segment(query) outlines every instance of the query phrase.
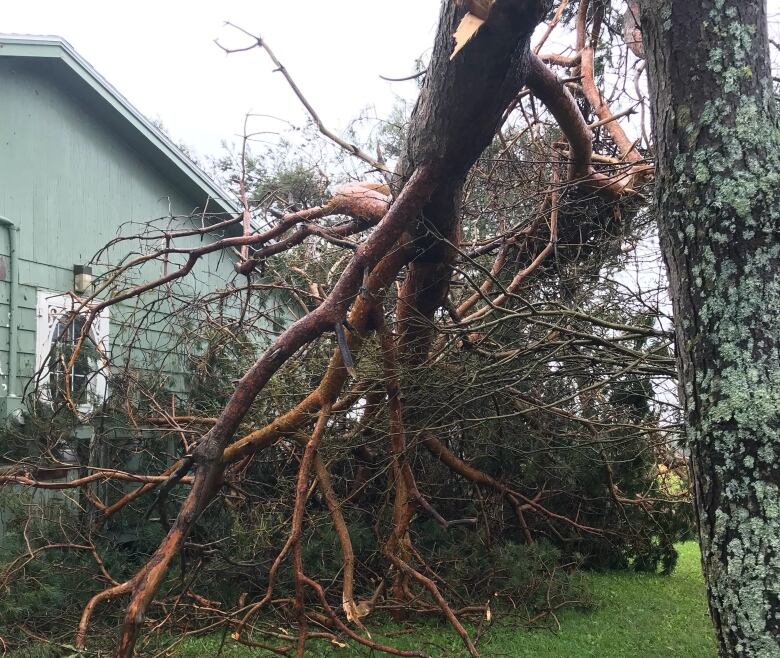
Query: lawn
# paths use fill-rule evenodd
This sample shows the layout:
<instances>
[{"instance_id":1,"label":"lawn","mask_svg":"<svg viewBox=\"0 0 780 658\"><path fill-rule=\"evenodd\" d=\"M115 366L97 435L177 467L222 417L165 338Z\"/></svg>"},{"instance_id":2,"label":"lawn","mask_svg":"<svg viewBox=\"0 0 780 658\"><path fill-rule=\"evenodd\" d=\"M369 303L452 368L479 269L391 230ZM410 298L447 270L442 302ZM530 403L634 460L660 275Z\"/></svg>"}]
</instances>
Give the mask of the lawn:
<instances>
[{"instance_id":1,"label":"lawn","mask_svg":"<svg viewBox=\"0 0 780 658\"><path fill-rule=\"evenodd\" d=\"M715 658L716 650L707 611L697 545L691 542L681 545L678 566L671 576L625 573L591 574L587 576L595 604L594 609L586 611L568 610L559 615L561 631L516 629L508 618L498 622L480 639L479 648L484 658L507 656L519 658L651 658L668 657L691 658ZM449 628L441 625L427 625L414 633L385 639L378 630L373 635L377 641L387 641L399 647L421 650L439 658L467 656L459 640ZM192 638L178 645L175 658L199 658L216 655L220 644L220 637ZM369 651L351 647L340 649L322 643L313 644L307 654L315 658L350 658L370 655ZM258 650L238 646L228 640L221 654L226 658L246 658L259 655ZM383 632L391 632L399 628L387 626Z\"/></svg>"}]
</instances>

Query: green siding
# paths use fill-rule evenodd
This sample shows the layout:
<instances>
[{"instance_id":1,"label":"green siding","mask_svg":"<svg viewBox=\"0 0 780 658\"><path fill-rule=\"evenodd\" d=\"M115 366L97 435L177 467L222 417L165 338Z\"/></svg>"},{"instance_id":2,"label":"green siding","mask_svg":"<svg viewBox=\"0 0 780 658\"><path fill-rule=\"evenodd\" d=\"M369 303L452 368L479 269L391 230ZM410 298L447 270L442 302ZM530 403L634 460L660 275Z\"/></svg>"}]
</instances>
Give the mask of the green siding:
<instances>
[{"instance_id":1,"label":"green siding","mask_svg":"<svg viewBox=\"0 0 780 658\"><path fill-rule=\"evenodd\" d=\"M65 67L34 59L0 58L0 212L20 226L19 308L19 387L21 391L35 370L36 296L39 289L63 293L72 287L72 265L86 263L128 222L142 222L171 215L188 215L205 207L206 195L197 199L191 189L186 190L160 172L159 163L117 128L117 116L104 116L85 94L76 89ZM0 273L7 273L0 284L0 395L7 389L8 351L9 244L6 230L0 230ZM188 283L197 292L222 287L233 277L232 258L216 254L201 259ZM164 326L145 335L143 342L151 351L142 358L147 361L174 339ZM110 316L112 352L121 342L120 331L131 307L111 307ZM159 263L145 268L144 276L161 275ZM171 229L192 226L188 219L172 220ZM111 260L116 261L123 253L113 250ZM172 360L169 366L174 374L176 367Z\"/></svg>"},{"instance_id":2,"label":"green siding","mask_svg":"<svg viewBox=\"0 0 780 658\"><path fill-rule=\"evenodd\" d=\"M74 52L61 43L23 44L0 38L0 213L19 226L16 316L19 376L13 391L23 395L36 369L38 292L64 293L73 288L73 264L87 264L114 236L136 233L142 223L158 219L157 226L175 230L200 225L204 208L210 213L223 213L231 207L216 187L172 150L172 146L156 132ZM138 332L137 300L129 300L109 307L110 344L114 374L129 365L139 375L157 378L173 396L186 393L186 378L178 346L184 330L181 318L170 318L161 304L153 312L141 311L144 331ZM130 470L137 467L141 455L134 452L149 439L157 442L152 452L161 460L172 459L180 440L167 434L111 424L100 425L92 464L104 465L120 462ZM5 400L9 385L9 352L10 248L7 230L0 225L0 426L5 422L4 410L17 407L18 401ZM235 278L232 254L223 251L202 257L187 278L175 284L180 300L224 288ZM0 544L9 512L3 510L6 493L14 494L51 512L53 503L65 501L67 510L77 509L67 499L78 496L77 492L39 492L16 486L0 487ZM163 265L153 261L134 274L134 282L152 280L163 275ZM110 251L110 263L117 263L138 246L138 242L124 242ZM82 448L91 443L92 428L81 426L72 431ZM197 246L215 238L193 236L179 240L175 246ZM141 302L142 306L157 298L157 292L149 292ZM0 428L0 457L8 444ZM169 271L184 259L176 256L168 264ZM265 332L257 331L258 343L267 341ZM275 312L281 322L288 314ZM279 303L267 299L269 309ZM92 267L98 276L103 273L100 267Z\"/></svg>"}]
</instances>

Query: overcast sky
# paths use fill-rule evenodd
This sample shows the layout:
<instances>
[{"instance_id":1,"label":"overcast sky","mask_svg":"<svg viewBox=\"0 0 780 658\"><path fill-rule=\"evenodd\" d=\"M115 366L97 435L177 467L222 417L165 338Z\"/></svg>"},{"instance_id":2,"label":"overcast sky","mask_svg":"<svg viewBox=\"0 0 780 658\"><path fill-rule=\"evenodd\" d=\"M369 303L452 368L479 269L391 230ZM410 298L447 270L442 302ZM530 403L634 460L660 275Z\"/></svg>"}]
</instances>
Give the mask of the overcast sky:
<instances>
[{"instance_id":1,"label":"overcast sky","mask_svg":"<svg viewBox=\"0 0 780 658\"><path fill-rule=\"evenodd\" d=\"M415 82L387 83L378 76L402 77L414 71L414 61L432 46L440 0L395 0L391 3L357 0L326 2L319 0L168 0L121 2L86 0L0 0L0 33L55 34L68 40L98 71L150 119L160 119L174 139L192 146L201 155L219 155L221 141L241 134L247 111L278 116L301 126L307 117L280 74L274 73L267 57L260 51L227 55L213 42L217 38L227 46L247 45L247 39L223 23L228 20L264 37L328 125L340 132L367 106L374 106L380 116L388 114L396 95L415 98ZM266 130L275 124L267 120L260 127Z\"/></svg>"},{"instance_id":2,"label":"overcast sky","mask_svg":"<svg viewBox=\"0 0 780 658\"><path fill-rule=\"evenodd\" d=\"M390 3L373 0L218 0L138 0L131 2L84 0L0 0L0 32L60 35L69 41L97 70L149 118L161 120L174 140L192 146L199 155L220 155L222 142L241 134L246 112L278 116L301 126L307 117L280 74L273 72L271 63L262 51L227 55L213 42L216 38L229 47L247 45L247 38L223 24L228 20L264 37L328 126L340 133L365 107L374 108L378 116L387 116L397 94L413 101L417 90L414 82L387 83L378 76L401 77L414 71L415 59L427 54L433 40L440 0L395 0ZM255 120L252 130L278 128L279 124L269 120ZM770 15L776 14L780 0L769 0Z\"/></svg>"}]
</instances>

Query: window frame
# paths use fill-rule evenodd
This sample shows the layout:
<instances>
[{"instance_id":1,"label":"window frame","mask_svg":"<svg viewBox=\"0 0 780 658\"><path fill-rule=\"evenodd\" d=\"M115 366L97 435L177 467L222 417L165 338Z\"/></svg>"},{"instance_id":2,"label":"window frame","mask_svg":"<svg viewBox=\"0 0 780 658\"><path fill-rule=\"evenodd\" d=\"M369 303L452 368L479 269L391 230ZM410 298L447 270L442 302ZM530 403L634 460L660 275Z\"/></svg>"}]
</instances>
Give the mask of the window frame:
<instances>
[{"instance_id":1,"label":"window frame","mask_svg":"<svg viewBox=\"0 0 780 658\"><path fill-rule=\"evenodd\" d=\"M64 315L81 309L81 315L86 310L98 304L100 300L92 300L88 303L73 293L61 293L38 289L36 299L36 345L35 349L37 394L40 401L53 406L55 401L50 386L52 372L48 367L55 341L53 337L57 326L55 319L59 320ZM104 400L107 394L108 367L110 360L110 325L109 308L104 308L97 314L90 329L98 353L104 356L99 359L89 358L89 371L86 385L87 401L78 404L75 409L80 415L88 416L95 412L95 408Z\"/></svg>"}]
</instances>

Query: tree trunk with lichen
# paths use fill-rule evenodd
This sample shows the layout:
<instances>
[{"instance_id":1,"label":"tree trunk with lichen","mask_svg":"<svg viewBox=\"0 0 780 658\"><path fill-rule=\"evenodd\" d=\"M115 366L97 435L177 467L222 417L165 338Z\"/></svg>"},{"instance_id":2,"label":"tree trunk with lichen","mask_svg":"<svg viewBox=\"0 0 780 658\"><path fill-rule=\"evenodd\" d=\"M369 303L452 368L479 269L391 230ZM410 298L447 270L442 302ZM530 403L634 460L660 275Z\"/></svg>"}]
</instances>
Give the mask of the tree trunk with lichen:
<instances>
[{"instance_id":1,"label":"tree trunk with lichen","mask_svg":"<svg viewBox=\"0 0 780 658\"><path fill-rule=\"evenodd\" d=\"M650 75L658 178L656 198L662 247L669 271L675 313L680 382L695 481L695 501L711 615L716 629L720 657L772 658L780 655L780 325L780 135L769 60L766 6L763 0L705 0L697 3L680 0L645 0L642 4L642 31Z\"/></svg>"}]
</instances>

